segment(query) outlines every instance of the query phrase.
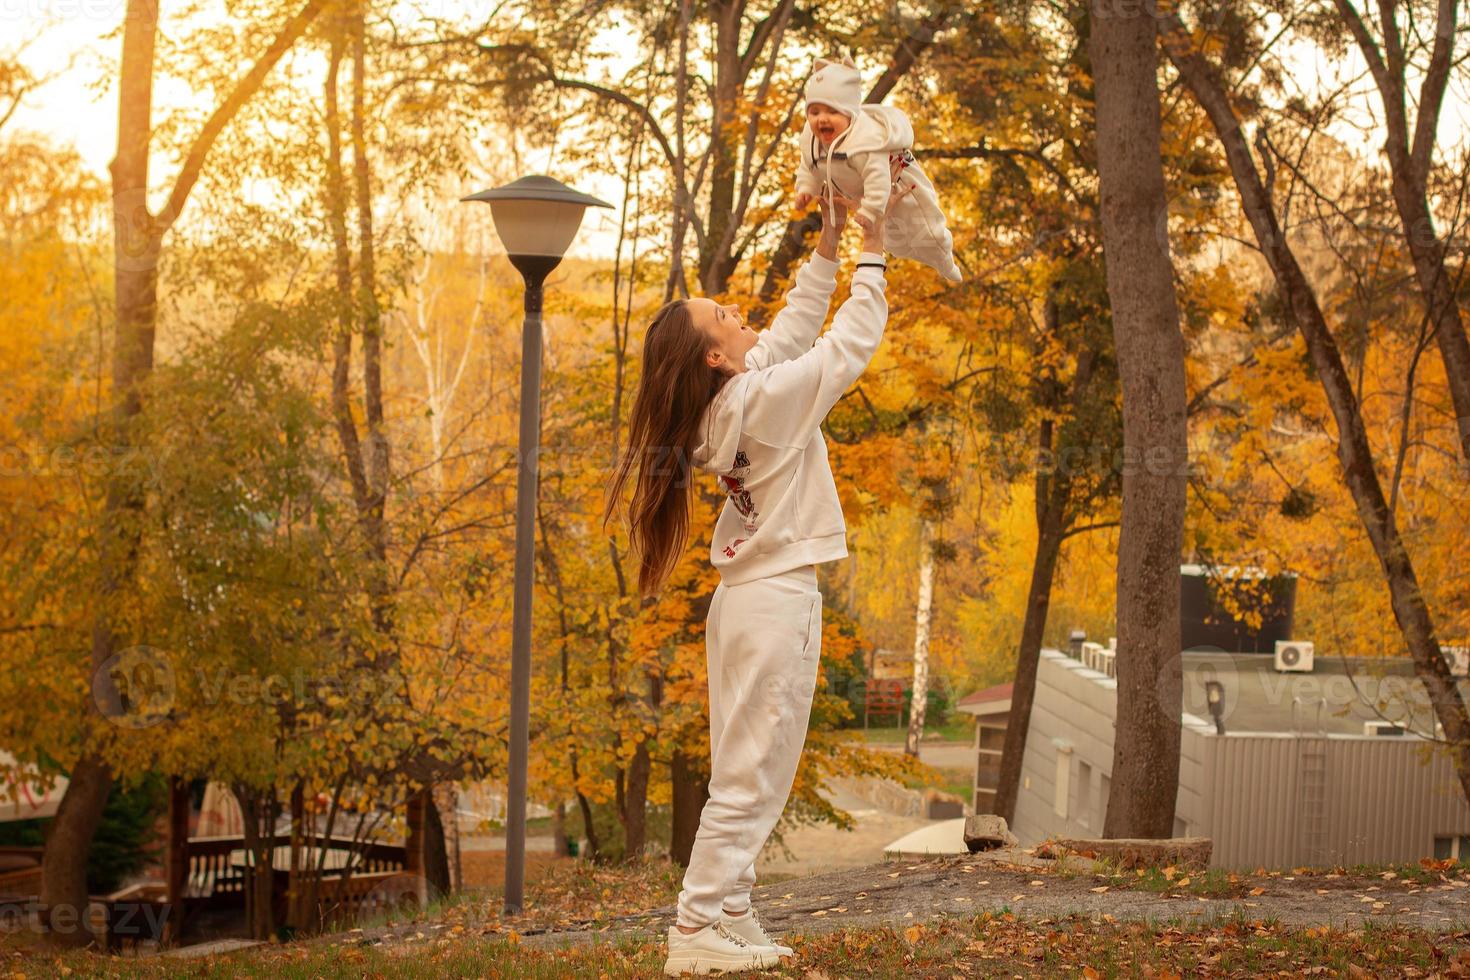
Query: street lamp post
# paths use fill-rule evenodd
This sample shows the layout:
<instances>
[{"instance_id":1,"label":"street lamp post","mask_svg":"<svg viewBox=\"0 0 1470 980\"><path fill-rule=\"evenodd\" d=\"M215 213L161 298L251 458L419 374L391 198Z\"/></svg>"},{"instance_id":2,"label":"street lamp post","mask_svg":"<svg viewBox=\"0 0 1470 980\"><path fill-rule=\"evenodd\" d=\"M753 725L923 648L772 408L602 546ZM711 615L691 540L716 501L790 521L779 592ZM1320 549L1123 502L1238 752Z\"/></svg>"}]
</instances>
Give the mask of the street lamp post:
<instances>
[{"instance_id":1,"label":"street lamp post","mask_svg":"<svg viewBox=\"0 0 1470 980\"><path fill-rule=\"evenodd\" d=\"M510 260L523 277L525 287L519 435L508 774L504 913L518 915L523 905L527 783L535 517L538 478L543 286L546 276L559 264L580 226L586 207L612 207L604 201L574 190L548 176L525 176L507 185L468 196L460 200L489 202L493 221Z\"/></svg>"}]
</instances>

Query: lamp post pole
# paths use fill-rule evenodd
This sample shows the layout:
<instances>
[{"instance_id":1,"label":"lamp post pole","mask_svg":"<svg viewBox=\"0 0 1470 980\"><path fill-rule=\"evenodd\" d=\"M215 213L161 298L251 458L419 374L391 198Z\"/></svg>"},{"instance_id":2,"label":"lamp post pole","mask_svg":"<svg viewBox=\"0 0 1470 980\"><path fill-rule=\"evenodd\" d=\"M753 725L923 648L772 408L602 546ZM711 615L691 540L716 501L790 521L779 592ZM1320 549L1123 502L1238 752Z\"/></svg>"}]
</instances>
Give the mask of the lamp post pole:
<instances>
[{"instance_id":1,"label":"lamp post pole","mask_svg":"<svg viewBox=\"0 0 1470 980\"><path fill-rule=\"evenodd\" d=\"M525 285L518 451L515 557L511 665L508 769L506 807L506 857L504 914L517 916L523 910L528 756L536 508L538 488L542 349L542 301L545 278L559 263L576 234L587 207L612 207L606 201L578 192L547 176L534 175L460 199L490 203L494 223L511 262L522 276Z\"/></svg>"},{"instance_id":2,"label":"lamp post pole","mask_svg":"<svg viewBox=\"0 0 1470 980\"><path fill-rule=\"evenodd\" d=\"M543 285L547 274L559 263L560 257L509 256L525 281L519 422L516 533L512 637L506 847L505 915L518 915L523 907L528 754L535 527L539 471L540 393L542 370L542 313Z\"/></svg>"}]
</instances>

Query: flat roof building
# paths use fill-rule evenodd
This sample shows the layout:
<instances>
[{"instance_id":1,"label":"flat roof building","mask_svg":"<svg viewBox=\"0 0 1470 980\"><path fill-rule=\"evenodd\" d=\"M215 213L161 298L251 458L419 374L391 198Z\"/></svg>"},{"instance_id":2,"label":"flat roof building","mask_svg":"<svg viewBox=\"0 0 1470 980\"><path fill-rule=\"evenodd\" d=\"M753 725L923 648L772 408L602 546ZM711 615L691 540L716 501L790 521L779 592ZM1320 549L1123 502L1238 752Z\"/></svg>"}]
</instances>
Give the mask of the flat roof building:
<instances>
[{"instance_id":1,"label":"flat roof building","mask_svg":"<svg viewBox=\"0 0 1470 980\"><path fill-rule=\"evenodd\" d=\"M1437 727L1424 691L1406 658L1359 659L1316 656L1292 671L1280 671L1272 655L1189 651L1182 655L1184 705L1175 836L1206 836L1214 839L1214 866L1241 869L1406 862L1429 856L1470 858L1470 810L1446 752L1435 742ZM1054 650L1042 650L1013 830L1026 845L1054 836L1100 836L1111 789L1117 693L1110 655L1094 652L1088 664Z\"/></svg>"}]
</instances>

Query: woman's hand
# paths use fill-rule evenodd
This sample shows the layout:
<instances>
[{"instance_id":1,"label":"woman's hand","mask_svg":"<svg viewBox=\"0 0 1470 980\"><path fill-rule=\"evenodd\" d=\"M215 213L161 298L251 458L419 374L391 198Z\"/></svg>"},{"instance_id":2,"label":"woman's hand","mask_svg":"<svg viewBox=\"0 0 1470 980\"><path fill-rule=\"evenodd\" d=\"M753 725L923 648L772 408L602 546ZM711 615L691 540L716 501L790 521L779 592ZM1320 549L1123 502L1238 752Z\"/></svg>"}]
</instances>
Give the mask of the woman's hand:
<instances>
[{"instance_id":1,"label":"woman's hand","mask_svg":"<svg viewBox=\"0 0 1470 980\"><path fill-rule=\"evenodd\" d=\"M838 239L846 224L850 208L856 203L839 194L833 194L830 204L825 194L816 197L822 220L821 232L815 249L816 253L830 260L836 260Z\"/></svg>"},{"instance_id":2,"label":"woman's hand","mask_svg":"<svg viewBox=\"0 0 1470 980\"><path fill-rule=\"evenodd\" d=\"M884 229L887 219L899 201L913 191L913 184L902 188L895 185L891 187L887 205L883 213L877 219L869 219L858 211L853 211L853 219L863 230L863 251L874 254L883 254L884 248L883 243Z\"/></svg>"}]
</instances>

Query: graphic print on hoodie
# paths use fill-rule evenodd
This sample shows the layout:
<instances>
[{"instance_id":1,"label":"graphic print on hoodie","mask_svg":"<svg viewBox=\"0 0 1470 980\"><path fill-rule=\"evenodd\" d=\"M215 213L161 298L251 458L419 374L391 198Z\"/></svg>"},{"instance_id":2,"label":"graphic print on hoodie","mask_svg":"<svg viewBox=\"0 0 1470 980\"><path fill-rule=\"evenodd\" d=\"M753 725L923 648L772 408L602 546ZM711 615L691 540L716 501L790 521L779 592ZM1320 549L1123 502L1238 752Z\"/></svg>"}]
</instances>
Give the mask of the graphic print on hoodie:
<instances>
[{"instance_id":1,"label":"graphic print on hoodie","mask_svg":"<svg viewBox=\"0 0 1470 980\"><path fill-rule=\"evenodd\" d=\"M836 283L837 262L814 255L801 269L783 307L746 357L746 370L727 379L701 419L701 440L691 456L695 466L717 475L727 496L711 539L711 561L725 583L733 585L798 567L847 557L846 529L820 425L833 405L862 372L878 347L887 319L882 256L863 253L852 277L851 295L836 312L831 330L818 338Z\"/></svg>"},{"instance_id":2,"label":"graphic print on hoodie","mask_svg":"<svg viewBox=\"0 0 1470 980\"><path fill-rule=\"evenodd\" d=\"M731 470L719 476L726 488L728 498L742 518L744 530L749 534L753 534L758 528L758 513L755 509L751 495L744 485L744 477L748 471L751 463L743 450L737 450ZM723 549L726 557L734 558L735 550L746 539L742 538L733 541Z\"/></svg>"}]
</instances>

